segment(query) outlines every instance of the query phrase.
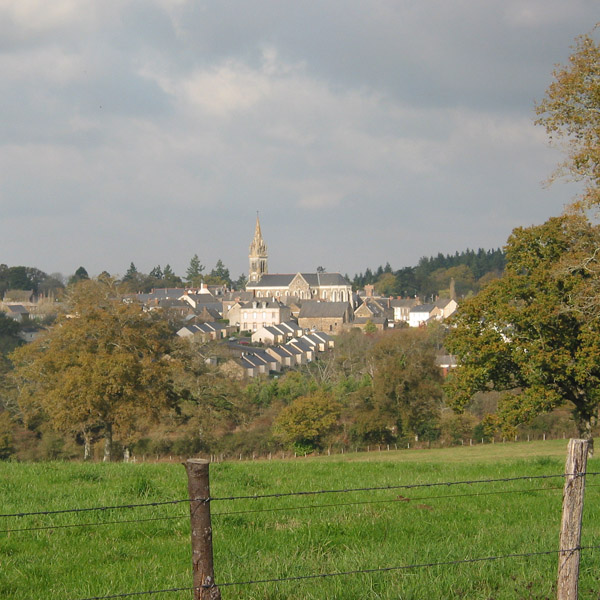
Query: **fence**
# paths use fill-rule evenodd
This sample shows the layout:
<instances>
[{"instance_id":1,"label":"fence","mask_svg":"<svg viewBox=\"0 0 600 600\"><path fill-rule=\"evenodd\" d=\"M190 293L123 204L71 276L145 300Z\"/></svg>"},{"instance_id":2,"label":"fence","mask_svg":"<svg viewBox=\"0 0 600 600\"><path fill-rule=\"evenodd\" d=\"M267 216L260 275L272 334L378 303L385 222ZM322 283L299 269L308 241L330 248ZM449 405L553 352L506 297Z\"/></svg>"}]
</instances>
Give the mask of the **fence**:
<instances>
[{"instance_id":1,"label":"fence","mask_svg":"<svg viewBox=\"0 0 600 600\"><path fill-rule=\"evenodd\" d=\"M450 448L460 446L471 446L518 443L556 440L561 439L566 440L568 436L566 431L553 432L520 433L510 437L496 436L479 438L469 437L460 438L446 443L442 440L415 440L414 437L388 443L360 444L349 444L334 445L322 450L299 452L281 450L245 452L233 451L233 450L217 453L201 452L197 455L205 456L212 462L262 460L270 460L274 459L287 460L323 455L331 456L352 454L397 451L403 449L409 450ZM176 452L166 452L161 454L141 452L131 456L127 461L136 462L182 462L185 458Z\"/></svg>"},{"instance_id":2,"label":"fence","mask_svg":"<svg viewBox=\"0 0 600 600\"><path fill-rule=\"evenodd\" d=\"M209 460L191 459L186 462L188 477L188 498L145 503L8 514L0 515L3 518L113 510L181 504L189 504L191 529L193 578L191 586L125 592L102 596L90 596L84 600L100 600L185 592L192 592L197 600L221 598L221 590L243 586L345 577L353 575L448 567L461 564L480 563L546 555L557 555L559 564L557 586L557 599L577 598L579 560L581 552L600 547L596 545L581 546L581 519L586 475L599 475L586 470L587 441L571 440L564 474L534 475L463 481L450 481L337 489L309 490L270 494L211 497L209 482ZM340 497L345 494L360 492L371 493L378 490L413 490L442 487L450 489L456 486L470 486L526 480L544 480L564 478L563 495L563 513L559 549L554 549L437 561L426 561L407 564L378 567L369 566L348 570L303 575L266 578L257 577L236 581L221 581L215 578L212 541L211 507L217 503L270 498L279 499L294 497ZM48 530L60 528L128 522L139 522L180 517L146 518L55 526L40 526L1 530L0 533ZM310 504L308 508L402 501L403 497L399 496L393 500L369 500L357 502ZM212 514L239 514L257 512L275 512L277 508L259 508ZM491 491L483 494L514 493L514 491ZM454 499L480 493L452 495ZM291 510L289 506L280 510Z\"/></svg>"}]
</instances>

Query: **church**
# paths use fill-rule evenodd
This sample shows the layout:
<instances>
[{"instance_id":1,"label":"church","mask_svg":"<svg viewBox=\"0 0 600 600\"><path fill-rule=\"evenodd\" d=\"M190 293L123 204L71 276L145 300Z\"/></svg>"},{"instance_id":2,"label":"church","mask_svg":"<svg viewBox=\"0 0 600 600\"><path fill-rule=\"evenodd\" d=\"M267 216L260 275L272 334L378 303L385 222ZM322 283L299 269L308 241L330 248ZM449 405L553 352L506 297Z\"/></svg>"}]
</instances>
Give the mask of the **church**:
<instances>
[{"instance_id":1,"label":"church","mask_svg":"<svg viewBox=\"0 0 600 600\"><path fill-rule=\"evenodd\" d=\"M339 273L328 273L324 272L310 273L272 274L268 273L268 258L267 247L263 239L258 214L257 216L254 236L249 251L249 273L246 291L252 292L255 298L276 298L282 301L289 296L301 300L317 300L325 302L345 302L352 303L352 287L346 278Z\"/></svg>"}]
</instances>

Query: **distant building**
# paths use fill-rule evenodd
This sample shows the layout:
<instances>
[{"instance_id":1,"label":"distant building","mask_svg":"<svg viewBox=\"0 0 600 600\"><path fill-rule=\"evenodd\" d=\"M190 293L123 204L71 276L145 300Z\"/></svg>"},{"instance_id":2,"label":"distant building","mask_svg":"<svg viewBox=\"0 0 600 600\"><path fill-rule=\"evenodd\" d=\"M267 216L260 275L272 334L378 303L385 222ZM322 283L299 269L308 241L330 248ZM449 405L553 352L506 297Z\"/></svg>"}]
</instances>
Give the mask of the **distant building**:
<instances>
[{"instance_id":1,"label":"distant building","mask_svg":"<svg viewBox=\"0 0 600 600\"><path fill-rule=\"evenodd\" d=\"M340 333L345 327L349 323L353 320L353 310L349 303L345 302L322 302L314 300L303 302L298 318L298 323L304 330L317 330L334 334Z\"/></svg>"},{"instance_id":2,"label":"distant building","mask_svg":"<svg viewBox=\"0 0 600 600\"><path fill-rule=\"evenodd\" d=\"M275 299L270 300L254 300L243 305L239 308L240 326L240 331L256 331L261 327L266 327L272 325L276 325L290 319L291 313L290 308Z\"/></svg>"},{"instance_id":3,"label":"distant building","mask_svg":"<svg viewBox=\"0 0 600 600\"><path fill-rule=\"evenodd\" d=\"M329 302L352 302L352 287L346 278L339 273L327 273L323 272L309 273L269 274L267 260L267 248L262 236L259 219L257 215L254 237L250 246L249 259L249 276L245 291L252 292L256 298L274 298L283 300L291 297L303 300L319 300Z\"/></svg>"}]
</instances>

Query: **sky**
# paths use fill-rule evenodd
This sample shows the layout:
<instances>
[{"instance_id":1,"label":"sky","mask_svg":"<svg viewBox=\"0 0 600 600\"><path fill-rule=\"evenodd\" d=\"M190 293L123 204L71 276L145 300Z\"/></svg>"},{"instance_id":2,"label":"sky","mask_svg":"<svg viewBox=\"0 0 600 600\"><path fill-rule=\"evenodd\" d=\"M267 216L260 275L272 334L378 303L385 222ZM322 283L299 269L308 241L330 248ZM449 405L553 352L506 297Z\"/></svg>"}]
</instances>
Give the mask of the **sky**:
<instances>
[{"instance_id":1,"label":"sky","mask_svg":"<svg viewBox=\"0 0 600 600\"><path fill-rule=\"evenodd\" d=\"M248 253L258 210L272 273L313 272L319 266L351 275L389 262L394 269L415 265L420 257L502 246L514 227L538 224L559 213L578 192L576 183L542 184L563 157L560 149L549 147L544 129L535 125L535 102L542 100L556 63L566 64L577 35L590 32L600 16L596 0L324 0L304 2L293 0L0 0L0 264L30 266L67 276L83 265L92 276L104 271L123 276L132 261L142 273L167 263L182 276L195 253L209 272L220 258L235 277L248 271Z\"/></svg>"}]
</instances>

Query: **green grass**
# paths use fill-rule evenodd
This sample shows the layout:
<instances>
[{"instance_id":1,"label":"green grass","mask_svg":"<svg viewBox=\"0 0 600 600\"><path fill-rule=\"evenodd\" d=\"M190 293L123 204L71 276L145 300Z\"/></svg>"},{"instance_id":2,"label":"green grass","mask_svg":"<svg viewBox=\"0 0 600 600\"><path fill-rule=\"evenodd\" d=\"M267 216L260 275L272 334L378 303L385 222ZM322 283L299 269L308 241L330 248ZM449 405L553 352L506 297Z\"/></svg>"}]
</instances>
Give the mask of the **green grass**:
<instances>
[{"instance_id":1,"label":"green grass","mask_svg":"<svg viewBox=\"0 0 600 600\"><path fill-rule=\"evenodd\" d=\"M561 513L562 479L532 479L509 482L212 502L216 581L245 581L448 561L557 549ZM0 533L0 599L68 599L191 586L188 504L164 506L0 519L0 529L88 523L97 524L74 528ZM567 441L556 441L490 445L438 450L376 452L280 461L211 464L211 492L214 497L471 480L563 473ZM407 599L436 598L505 599L554 597L557 555L548 555L286 582L222 587L223 598L315 598ZM174 464L1 463L0 468L1 513L117 505L179 499L188 497L184 467ZM582 545L600 544L600 478L591 476L587 483ZM582 553L580 598L597 598L600 591L600 550ZM179 517L167 520L112 524L104 522L159 517ZM151 595L164 600L190 598L189 592ZM600 459L591 459L587 470L600 472Z\"/></svg>"}]
</instances>

